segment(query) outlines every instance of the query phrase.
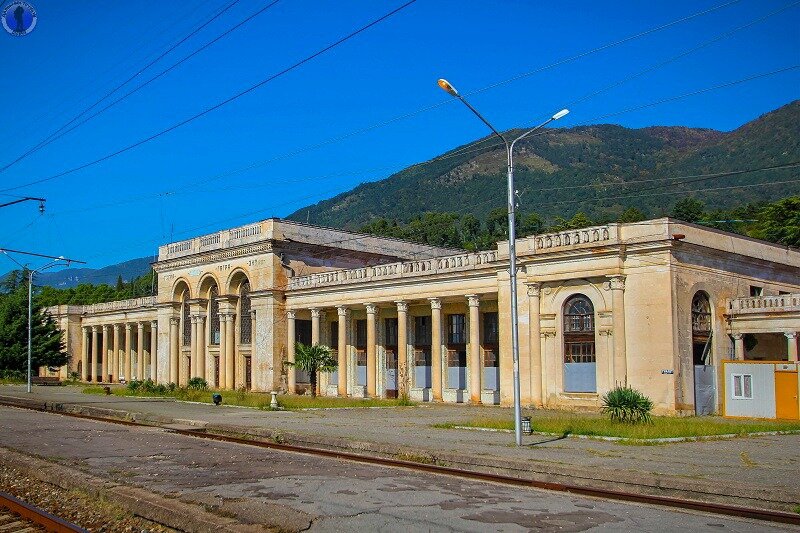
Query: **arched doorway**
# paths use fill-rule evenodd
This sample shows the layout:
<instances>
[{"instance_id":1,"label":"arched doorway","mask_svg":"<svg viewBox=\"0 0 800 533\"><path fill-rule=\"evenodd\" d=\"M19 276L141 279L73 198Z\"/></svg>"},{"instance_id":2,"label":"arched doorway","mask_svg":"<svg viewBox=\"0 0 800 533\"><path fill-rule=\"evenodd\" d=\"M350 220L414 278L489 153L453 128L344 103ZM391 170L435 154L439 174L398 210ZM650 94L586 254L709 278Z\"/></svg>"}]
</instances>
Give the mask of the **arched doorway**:
<instances>
[{"instance_id":1,"label":"arched doorway","mask_svg":"<svg viewBox=\"0 0 800 533\"><path fill-rule=\"evenodd\" d=\"M694 393L695 415L713 414L716 410L716 373L712 361L712 340L713 336L711 307L708 294L703 291L699 291L694 294L691 304L691 323L692 353L694 373Z\"/></svg>"},{"instance_id":2,"label":"arched doorway","mask_svg":"<svg viewBox=\"0 0 800 533\"><path fill-rule=\"evenodd\" d=\"M563 305L564 345L564 392L572 392L593 393L597 391L596 376L596 357L595 320L593 304L589 298L582 294L576 294L568 299Z\"/></svg>"}]
</instances>

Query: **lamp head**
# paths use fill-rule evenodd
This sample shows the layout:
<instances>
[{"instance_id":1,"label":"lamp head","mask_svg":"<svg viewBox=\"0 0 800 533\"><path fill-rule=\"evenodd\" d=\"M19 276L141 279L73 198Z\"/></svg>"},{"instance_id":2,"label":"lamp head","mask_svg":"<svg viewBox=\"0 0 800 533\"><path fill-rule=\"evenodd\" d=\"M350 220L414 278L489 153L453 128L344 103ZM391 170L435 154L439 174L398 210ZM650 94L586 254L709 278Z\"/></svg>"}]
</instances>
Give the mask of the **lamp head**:
<instances>
[{"instance_id":1,"label":"lamp head","mask_svg":"<svg viewBox=\"0 0 800 533\"><path fill-rule=\"evenodd\" d=\"M443 79L439 79L437 83L440 87L451 95L455 97L459 96L458 92L447 80Z\"/></svg>"},{"instance_id":2,"label":"lamp head","mask_svg":"<svg viewBox=\"0 0 800 533\"><path fill-rule=\"evenodd\" d=\"M39 210L40 214L44 214L45 210L45 205L44 201L40 201L39 206Z\"/></svg>"},{"instance_id":3,"label":"lamp head","mask_svg":"<svg viewBox=\"0 0 800 533\"><path fill-rule=\"evenodd\" d=\"M569 109L562 109L562 110L558 112L552 116L552 120L557 120L563 117L569 113Z\"/></svg>"}]
</instances>

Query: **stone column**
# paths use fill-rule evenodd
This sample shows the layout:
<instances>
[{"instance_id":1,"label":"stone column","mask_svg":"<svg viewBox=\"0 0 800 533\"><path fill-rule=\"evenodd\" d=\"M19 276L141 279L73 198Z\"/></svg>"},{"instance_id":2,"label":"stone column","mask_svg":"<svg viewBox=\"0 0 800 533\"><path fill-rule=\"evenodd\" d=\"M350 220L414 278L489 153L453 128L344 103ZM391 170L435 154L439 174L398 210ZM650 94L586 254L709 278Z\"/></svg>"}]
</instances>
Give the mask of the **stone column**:
<instances>
[{"instance_id":1,"label":"stone column","mask_svg":"<svg viewBox=\"0 0 800 533\"><path fill-rule=\"evenodd\" d=\"M136 350L137 368L137 379L142 382L145 379L144 370L144 334L145 322L137 322L137 346Z\"/></svg>"},{"instance_id":2,"label":"stone column","mask_svg":"<svg viewBox=\"0 0 800 533\"><path fill-rule=\"evenodd\" d=\"M296 326L295 324L296 312L290 309L287 313L287 359L289 363L295 363L295 358ZM293 365L287 365L287 378L289 393L294 395L296 392L296 372Z\"/></svg>"},{"instance_id":3,"label":"stone column","mask_svg":"<svg viewBox=\"0 0 800 533\"><path fill-rule=\"evenodd\" d=\"M179 384L179 362L180 340L180 333L179 328L181 319L178 317L170 317L170 336L169 340L170 344L169 375L169 382Z\"/></svg>"},{"instance_id":4,"label":"stone column","mask_svg":"<svg viewBox=\"0 0 800 533\"><path fill-rule=\"evenodd\" d=\"M92 326L92 347L91 370L91 374L90 372L92 382L97 382L98 372L98 362L100 349L99 334L99 326Z\"/></svg>"},{"instance_id":5,"label":"stone column","mask_svg":"<svg viewBox=\"0 0 800 533\"><path fill-rule=\"evenodd\" d=\"M408 386L410 379L407 361L407 349L408 341L407 322L408 304L404 301L396 301L398 317L398 330L397 349L398 367L397 371L398 389L398 396L401 397L407 396L409 392Z\"/></svg>"},{"instance_id":6,"label":"stone column","mask_svg":"<svg viewBox=\"0 0 800 533\"><path fill-rule=\"evenodd\" d=\"M150 377L155 383L157 380L157 353L158 351L157 346L158 328L158 324L156 320L151 321L150 356Z\"/></svg>"},{"instance_id":7,"label":"stone column","mask_svg":"<svg viewBox=\"0 0 800 533\"><path fill-rule=\"evenodd\" d=\"M311 308L310 310L312 319L311 342L312 345L320 345L320 321L322 313L319 308ZM316 393L319 395L321 391L322 379L321 373L317 376L316 389Z\"/></svg>"},{"instance_id":8,"label":"stone column","mask_svg":"<svg viewBox=\"0 0 800 533\"><path fill-rule=\"evenodd\" d=\"M743 339L744 335L741 333L737 333L732 335L733 339L734 339L735 357L736 360L745 360L745 348Z\"/></svg>"},{"instance_id":9,"label":"stone column","mask_svg":"<svg viewBox=\"0 0 800 533\"><path fill-rule=\"evenodd\" d=\"M125 323L125 359L124 376L127 383L133 380L132 375L132 363L131 359L132 343L132 336L131 332L132 328L132 323Z\"/></svg>"},{"instance_id":10,"label":"stone column","mask_svg":"<svg viewBox=\"0 0 800 533\"><path fill-rule=\"evenodd\" d=\"M227 367L226 362L227 344L229 341L227 334L227 325L228 317L227 313L220 312L219 316L220 322L220 332L219 355L218 376L219 388L226 388L226 375Z\"/></svg>"},{"instance_id":11,"label":"stone column","mask_svg":"<svg viewBox=\"0 0 800 533\"><path fill-rule=\"evenodd\" d=\"M785 335L788 341L788 360L792 362L798 362L798 355L797 332L786 332Z\"/></svg>"},{"instance_id":12,"label":"stone column","mask_svg":"<svg viewBox=\"0 0 800 533\"><path fill-rule=\"evenodd\" d=\"M235 315L231 313L227 315L227 320L225 323L226 332L225 359L225 370L224 374L225 378L224 387L231 390L235 388L236 383L235 376L235 347L237 343L235 335ZM246 380L243 376L242 387L246 385ZM251 326L251 332L255 331L254 322ZM251 344L254 342L251 337Z\"/></svg>"},{"instance_id":13,"label":"stone column","mask_svg":"<svg viewBox=\"0 0 800 533\"><path fill-rule=\"evenodd\" d=\"M109 346L109 342L108 325L102 325L102 350L101 373L101 377L100 381L105 383L108 379L108 374Z\"/></svg>"},{"instance_id":14,"label":"stone column","mask_svg":"<svg viewBox=\"0 0 800 533\"><path fill-rule=\"evenodd\" d=\"M82 327L83 335L82 343L81 366L81 380L85 382L89 380L89 356L90 342L89 327L86 326Z\"/></svg>"},{"instance_id":15,"label":"stone column","mask_svg":"<svg viewBox=\"0 0 800 533\"><path fill-rule=\"evenodd\" d=\"M431 306L431 391L433 401L442 401L442 347L441 324L441 308L442 306L440 298L429 298Z\"/></svg>"},{"instance_id":16,"label":"stone column","mask_svg":"<svg viewBox=\"0 0 800 533\"><path fill-rule=\"evenodd\" d=\"M470 401L474 404L481 404L482 373L480 340L480 326L479 297L476 295L467 295L469 310L469 360L468 364L470 373Z\"/></svg>"},{"instance_id":17,"label":"stone column","mask_svg":"<svg viewBox=\"0 0 800 533\"><path fill-rule=\"evenodd\" d=\"M542 386L545 372L542 364L541 337L540 301L541 285L539 282L531 282L527 284L529 303L529 339L531 398L536 405L541 405L543 401Z\"/></svg>"},{"instance_id":18,"label":"stone column","mask_svg":"<svg viewBox=\"0 0 800 533\"><path fill-rule=\"evenodd\" d=\"M119 359L119 324L114 324L111 328L114 328L113 335L113 346L112 348L113 354L111 357L111 379L112 383L119 383L119 366L120 368Z\"/></svg>"},{"instance_id":19,"label":"stone column","mask_svg":"<svg viewBox=\"0 0 800 533\"><path fill-rule=\"evenodd\" d=\"M343 397L347 395L347 333L348 309L343 306L337 306L338 320L338 367L337 371L338 381L337 387L339 396Z\"/></svg>"},{"instance_id":20,"label":"stone column","mask_svg":"<svg viewBox=\"0 0 800 533\"><path fill-rule=\"evenodd\" d=\"M377 306L374 304L366 304L367 328L367 344L366 348L367 366L366 370L367 376L367 396L371 397L375 397L376 393L377 366L376 357L376 320Z\"/></svg>"},{"instance_id":21,"label":"stone column","mask_svg":"<svg viewBox=\"0 0 800 533\"><path fill-rule=\"evenodd\" d=\"M610 276L610 287L612 294L612 311L613 333L614 359L614 376L615 384L624 386L627 385L627 368L624 301L625 276L620 275Z\"/></svg>"},{"instance_id":22,"label":"stone column","mask_svg":"<svg viewBox=\"0 0 800 533\"><path fill-rule=\"evenodd\" d=\"M206 331L206 319L205 315L199 315L197 318L197 345L196 376L205 379L206 377L206 361L208 345Z\"/></svg>"},{"instance_id":23,"label":"stone column","mask_svg":"<svg viewBox=\"0 0 800 533\"><path fill-rule=\"evenodd\" d=\"M198 339L197 324L197 316L193 315L190 315L191 326L190 333L190 359L189 378L196 377L197 357L197 347L199 343Z\"/></svg>"}]
</instances>

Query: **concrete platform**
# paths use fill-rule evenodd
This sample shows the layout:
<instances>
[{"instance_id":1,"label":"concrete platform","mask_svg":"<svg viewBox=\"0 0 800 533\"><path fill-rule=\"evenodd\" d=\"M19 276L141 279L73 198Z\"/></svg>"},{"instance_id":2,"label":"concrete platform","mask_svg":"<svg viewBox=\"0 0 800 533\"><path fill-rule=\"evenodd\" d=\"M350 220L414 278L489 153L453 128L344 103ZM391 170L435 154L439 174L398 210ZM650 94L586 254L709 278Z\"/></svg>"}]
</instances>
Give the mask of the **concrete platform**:
<instances>
[{"instance_id":1,"label":"concrete platform","mask_svg":"<svg viewBox=\"0 0 800 533\"><path fill-rule=\"evenodd\" d=\"M512 414L505 408L443 405L376 409L340 409L278 412L180 402L169 399L142 399L82 394L80 387L36 388L28 395L21 386L2 386L0 390L0 402L44 406L55 411L74 412L138 421L160 426L201 427L214 432L241 434L309 446L433 462L470 470L499 472L524 478L687 498L792 511L800 499L800 455L800 435L779 435L667 444L656 446L633 446L593 440L534 436L525 438L525 447L513 446L513 434L434 428L432 424L456 421L482 415Z\"/></svg>"}]
</instances>

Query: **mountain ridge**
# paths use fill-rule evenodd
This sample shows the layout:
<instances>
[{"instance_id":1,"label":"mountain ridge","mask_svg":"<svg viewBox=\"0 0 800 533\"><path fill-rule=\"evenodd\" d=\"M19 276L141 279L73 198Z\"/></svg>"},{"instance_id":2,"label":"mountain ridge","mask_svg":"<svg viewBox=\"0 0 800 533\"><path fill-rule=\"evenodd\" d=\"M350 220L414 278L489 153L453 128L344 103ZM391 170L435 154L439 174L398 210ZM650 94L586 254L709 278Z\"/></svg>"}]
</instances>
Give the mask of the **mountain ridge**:
<instances>
[{"instance_id":1,"label":"mountain ridge","mask_svg":"<svg viewBox=\"0 0 800 533\"><path fill-rule=\"evenodd\" d=\"M517 186L522 212L535 212L548 218L571 215L581 210L596 219L613 219L629 206L639 207L651 218L668 214L668 203L687 196L695 196L712 208L724 208L749 202L774 200L800 189L799 185L769 186L770 182L787 180L792 170L763 171L707 180L695 185L674 178L765 167L800 159L800 100L795 100L728 132L682 126L651 126L630 129L613 123L548 129L548 133L521 141L515 154ZM297 210L286 218L329 226L355 229L377 217L404 221L429 211L471 213L481 218L493 208L505 206L505 152L493 137L485 137L475 142L457 147L435 158L407 168L378 181L359 184L351 190ZM639 182L650 180L646 188L658 189L647 197L635 198ZM541 199L541 190L547 191L546 202ZM525 131L516 128L508 134ZM630 195L630 199L613 198Z\"/></svg>"}]
</instances>

